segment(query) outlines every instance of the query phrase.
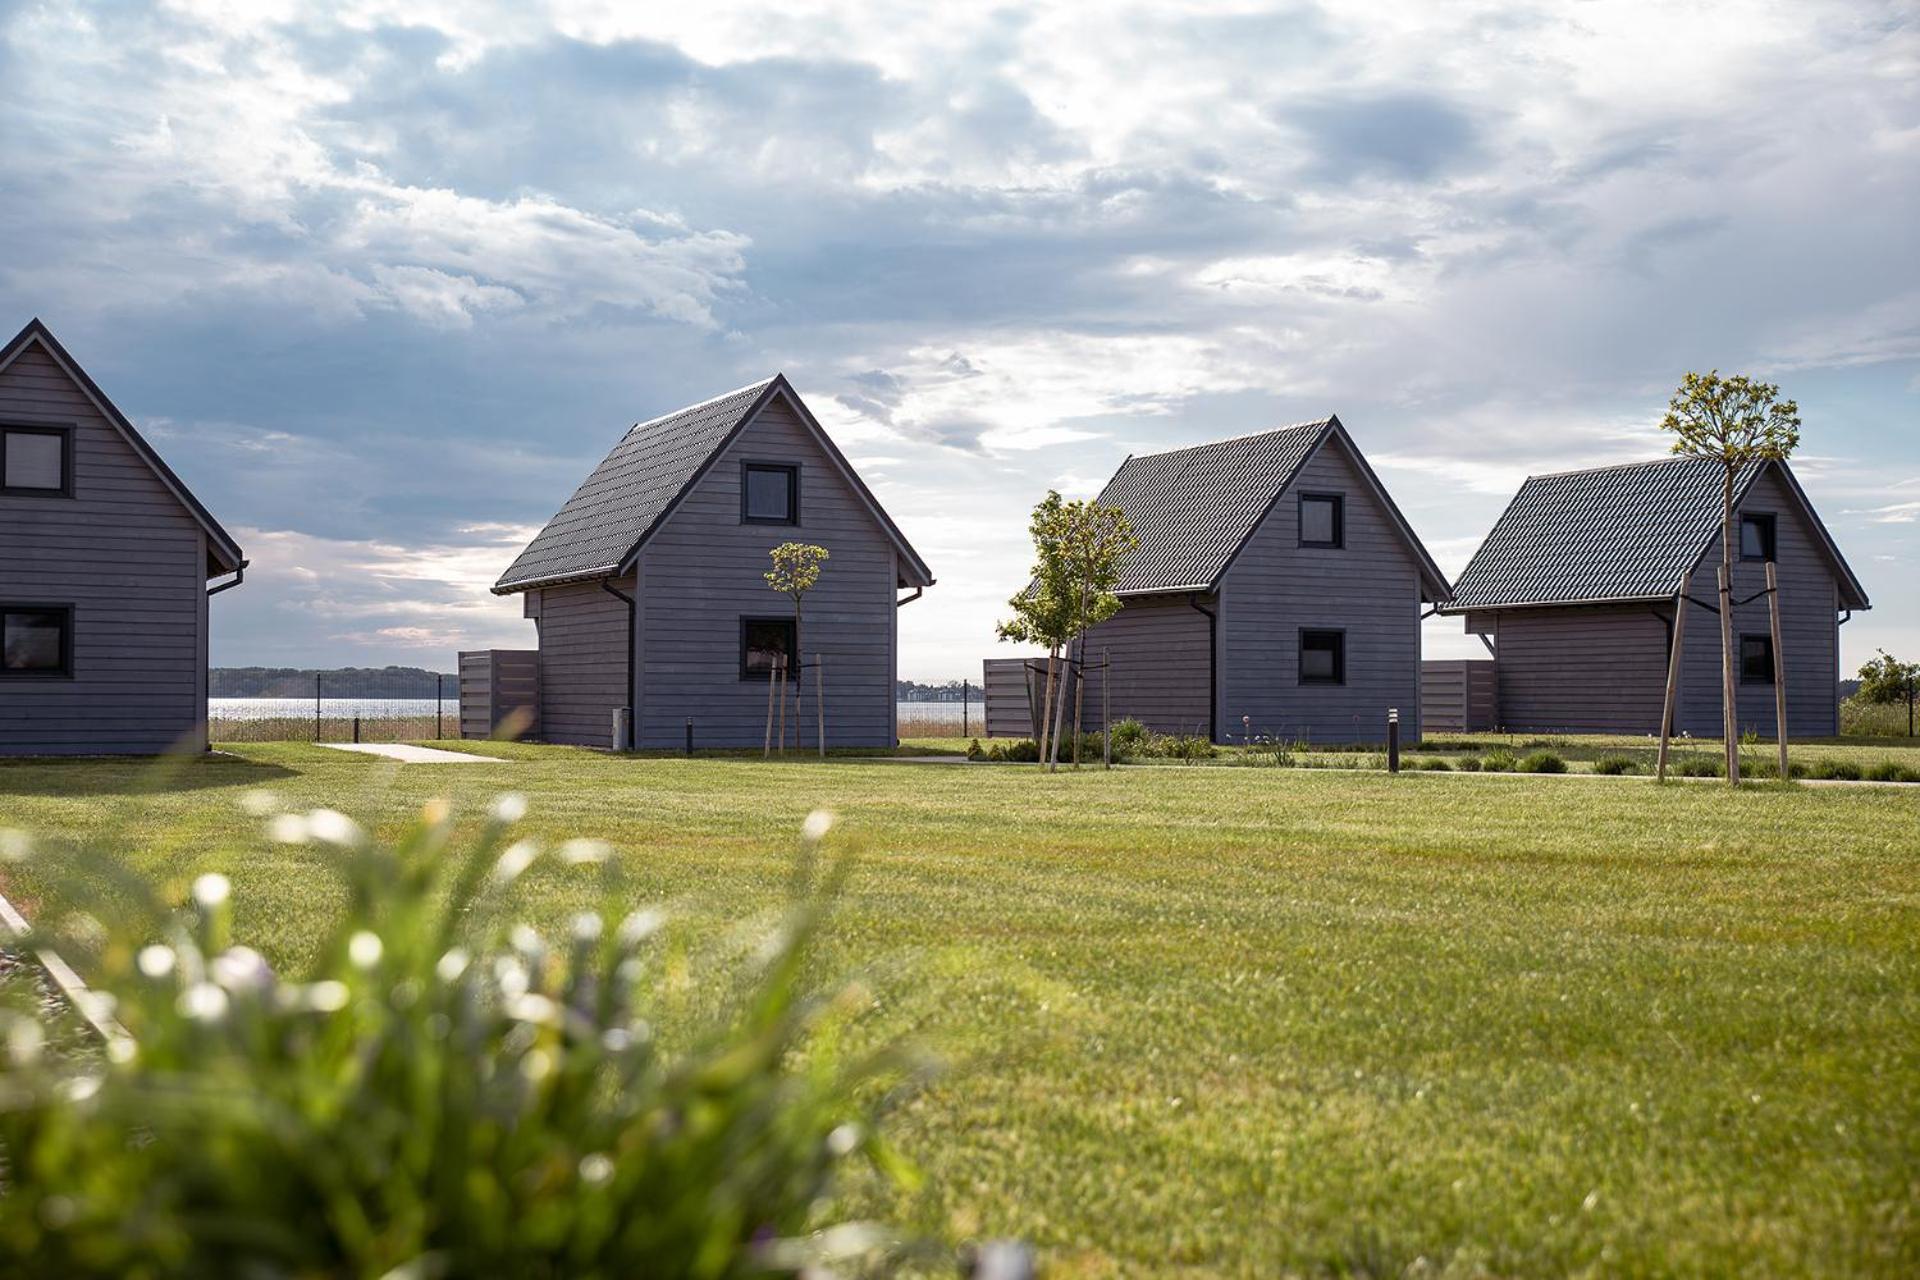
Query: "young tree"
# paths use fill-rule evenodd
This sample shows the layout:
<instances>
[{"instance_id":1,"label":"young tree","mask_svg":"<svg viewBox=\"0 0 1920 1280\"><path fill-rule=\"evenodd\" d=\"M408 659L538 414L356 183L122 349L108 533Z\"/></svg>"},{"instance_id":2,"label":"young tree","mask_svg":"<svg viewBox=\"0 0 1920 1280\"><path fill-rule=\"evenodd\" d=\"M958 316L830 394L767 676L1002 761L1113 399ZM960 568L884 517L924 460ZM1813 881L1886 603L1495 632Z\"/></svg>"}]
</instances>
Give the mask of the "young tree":
<instances>
[{"instance_id":1,"label":"young tree","mask_svg":"<svg viewBox=\"0 0 1920 1280\"><path fill-rule=\"evenodd\" d=\"M1118 613L1123 605L1114 591L1125 555L1138 545L1125 512L1117 507L1102 507L1095 501L1068 503L1062 510L1066 542L1063 550L1073 595L1072 619L1076 638L1071 651L1074 661L1084 666L1086 632ZM1081 682L1076 682L1073 728L1073 763L1078 766L1081 735ZM1056 733L1050 769L1057 768L1059 746Z\"/></svg>"},{"instance_id":2,"label":"young tree","mask_svg":"<svg viewBox=\"0 0 1920 1280\"><path fill-rule=\"evenodd\" d=\"M1888 705L1905 702L1908 712L1908 737L1915 736L1915 704L1920 701L1920 663L1907 663L1899 661L1882 649L1878 657L1865 663L1859 670L1861 685L1857 695L1863 702L1878 705Z\"/></svg>"},{"instance_id":3,"label":"young tree","mask_svg":"<svg viewBox=\"0 0 1920 1280\"><path fill-rule=\"evenodd\" d=\"M771 588L789 597L793 601L795 618L795 639L792 663L796 667L795 690L794 746L800 746L800 696L798 670L803 668L803 605L806 594L817 585L821 574L821 567L831 556L825 547L797 542L787 542L770 549L772 568L763 576ZM785 693L781 691L782 716L784 720ZM781 746L785 750L785 735L783 726ZM824 732L822 728L821 750L824 755Z\"/></svg>"},{"instance_id":4,"label":"young tree","mask_svg":"<svg viewBox=\"0 0 1920 1280\"><path fill-rule=\"evenodd\" d=\"M1032 512L1028 528L1036 550L1029 585L1008 601L1013 617L996 625L996 632L1001 640L1047 647L1048 659L1038 736L1041 759L1045 759L1055 715L1054 708L1062 649L1075 634L1072 604L1074 596L1069 559L1066 554L1065 503L1058 493L1051 490Z\"/></svg>"},{"instance_id":5,"label":"young tree","mask_svg":"<svg viewBox=\"0 0 1920 1280\"><path fill-rule=\"evenodd\" d=\"M1731 584L1737 534L1733 506L1734 485L1739 468L1752 462L1785 460L1798 445L1800 421L1796 402L1779 398L1779 386L1751 380L1743 375L1722 378L1716 370L1704 375L1686 372L1660 427L1675 434L1672 453L1714 459L1722 464L1722 528L1718 599L1722 652L1723 735L1729 781L1737 786L1739 779L1737 685L1737 654L1734 646ZM1786 725L1776 726L1784 737Z\"/></svg>"}]
</instances>

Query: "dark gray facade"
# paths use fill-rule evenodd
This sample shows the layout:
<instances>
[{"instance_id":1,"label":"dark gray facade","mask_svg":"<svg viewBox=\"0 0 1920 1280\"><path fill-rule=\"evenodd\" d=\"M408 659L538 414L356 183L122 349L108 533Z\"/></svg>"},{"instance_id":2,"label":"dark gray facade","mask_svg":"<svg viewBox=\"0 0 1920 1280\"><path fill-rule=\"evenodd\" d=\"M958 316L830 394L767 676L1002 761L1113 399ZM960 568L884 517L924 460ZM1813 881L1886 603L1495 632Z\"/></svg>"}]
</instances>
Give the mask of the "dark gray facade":
<instances>
[{"instance_id":1,"label":"dark gray facade","mask_svg":"<svg viewBox=\"0 0 1920 1280\"><path fill-rule=\"evenodd\" d=\"M932 585L930 573L783 378L778 378L634 428L494 589L523 592L540 634L542 737L555 742L608 746L614 709L632 706L636 746L678 748L692 720L696 747L749 747L763 743L769 698L765 677L742 676L746 626L794 617L793 604L765 583L770 549L788 540L819 544L831 552L818 585L805 599L798 642L805 664L801 741L816 744L816 682L824 679L827 746L890 746L896 740L897 592ZM749 471L791 476L796 509L791 524L751 521L744 486Z\"/></svg>"},{"instance_id":2,"label":"dark gray facade","mask_svg":"<svg viewBox=\"0 0 1920 1280\"><path fill-rule=\"evenodd\" d=\"M1526 535L1497 529L1461 578L1453 611L1465 614L1467 630L1488 637L1497 659L1499 717L1504 728L1522 732L1655 734L1659 731L1676 605L1686 608L1680 693L1674 731L1717 739L1721 732L1721 641L1715 605L1720 550L1718 464L1680 459L1530 480L1501 523L1526 522ZM1837 734L1838 627L1845 611L1868 608L1866 595L1786 465L1767 462L1741 473L1735 519L1751 514L1771 520L1780 593L1782 652L1787 675L1789 737ZM1770 630L1764 559L1735 557L1733 581L1735 639L1759 642ZM1736 688L1742 732L1776 733L1773 680L1741 677ZM1585 559L1592 575L1583 585L1569 571ZM1551 583L1567 583L1569 599L1549 600ZM1638 593L1637 598L1583 599L1580 594ZM1533 560L1553 567L1537 573Z\"/></svg>"},{"instance_id":3,"label":"dark gray facade","mask_svg":"<svg viewBox=\"0 0 1920 1280\"><path fill-rule=\"evenodd\" d=\"M8 448L8 432L34 436L45 460L60 457L66 471L58 487L24 447L0 454L0 624L6 630L0 665L0 755L144 754L206 747L209 581L243 569L241 551L49 332L35 320L0 351L0 449ZM47 666L56 619L64 619L64 661Z\"/></svg>"},{"instance_id":4,"label":"dark gray facade","mask_svg":"<svg viewBox=\"0 0 1920 1280\"><path fill-rule=\"evenodd\" d=\"M1389 708L1398 710L1408 736L1419 733L1420 617L1423 603L1448 599L1448 585L1337 419L1321 422L1126 462L1100 499L1128 511L1142 545L1121 581L1122 612L1089 633L1084 656L1089 667L1083 724L1100 724L1102 681L1110 679L1112 716L1137 719L1155 730L1235 741L1249 735L1326 742L1383 740ZM1302 526L1302 500L1338 504L1338 536L1329 540Z\"/></svg>"}]
</instances>

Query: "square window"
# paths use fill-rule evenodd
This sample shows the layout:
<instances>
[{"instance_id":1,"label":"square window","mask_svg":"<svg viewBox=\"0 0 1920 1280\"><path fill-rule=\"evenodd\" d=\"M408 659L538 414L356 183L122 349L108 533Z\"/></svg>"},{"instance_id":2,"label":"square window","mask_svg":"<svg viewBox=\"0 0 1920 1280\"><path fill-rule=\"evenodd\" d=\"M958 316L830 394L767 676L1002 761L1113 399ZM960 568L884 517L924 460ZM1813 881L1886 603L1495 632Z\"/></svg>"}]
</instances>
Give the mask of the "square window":
<instances>
[{"instance_id":1,"label":"square window","mask_svg":"<svg viewBox=\"0 0 1920 1280\"><path fill-rule=\"evenodd\" d=\"M1299 544L1304 547L1339 548L1343 546L1344 537L1343 520L1343 496L1328 494L1302 494L1299 501Z\"/></svg>"},{"instance_id":2,"label":"square window","mask_svg":"<svg viewBox=\"0 0 1920 1280\"><path fill-rule=\"evenodd\" d=\"M0 606L0 677L65 676L71 674L71 608L64 606Z\"/></svg>"},{"instance_id":3,"label":"square window","mask_svg":"<svg viewBox=\"0 0 1920 1280\"><path fill-rule=\"evenodd\" d=\"M1320 684L1337 685L1344 684L1344 632L1337 630L1301 630L1299 638L1299 680L1301 684Z\"/></svg>"},{"instance_id":4,"label":"square window","mask_svg":"<svg viewBox=\"0 0 1920 1280\"><path fill-rule=\"evenodd\" d=\"M1743 683L1774 684L1774 658L1771 636L1762 634L1747 634L1740 637L1740 678Z\"/></svg>"},{"instance_id":5,"label":"square window","mask_svg":"<svg viewBox=\"0 0 1920 1280\"><path fill-rule=\"evenodd\" d=\"M11 428L0 428L0 490L24 494L64 495L70 492L68 458L69 432L60 428Z\"/></svg>"},{"instance_id":6,"label":"square window","mask_svg":"<svg viewBox=\"0 0 1920 1280\"><path fill-rule=\"evenodd\" d=\"M1740 519L1740 559L1754 561L1769 561L1775 559L1776 545L1776 523L1773 514L1743 514Z\"/></svg>"},{"instance_id":7,"label":"square window","mask_svg":"<svg viewBox=\"0 0 1920 1280\"><path fill-rule=\"evenodd\" d=\"M798 524L798 467L785 465L748 463L743 467L742 490L742 523Z\"/></svg>"},{"instance_id":8,"label":"square window","mask_svg":"<svg viewBox=\"0 0 1920 1280\"><path fill-rule=\"evenodd\" d=\"M797 647L795 619L789 618L742 618L741 623L741 644L740 671L742 680L766 679L784 663L792 680L799 676L794 656Z\"/></svg>"}]
</instances>

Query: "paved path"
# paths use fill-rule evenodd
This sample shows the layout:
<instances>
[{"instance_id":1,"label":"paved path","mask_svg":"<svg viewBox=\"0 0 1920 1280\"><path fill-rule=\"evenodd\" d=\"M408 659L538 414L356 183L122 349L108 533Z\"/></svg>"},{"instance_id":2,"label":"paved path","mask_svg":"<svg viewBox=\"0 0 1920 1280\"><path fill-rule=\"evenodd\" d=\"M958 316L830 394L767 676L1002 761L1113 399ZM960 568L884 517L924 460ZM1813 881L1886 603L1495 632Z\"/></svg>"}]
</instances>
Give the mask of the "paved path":
<instances>
[{"instance_id":1,"label":"paved path","mask_svg":"<svg viewBox=\"0 0 1920 1280\"><path fill-rule=\"evenodd\" d=\"M480 763L507 763L496 758L404 744L382 743L321 743L316 745L338 750L372 755L407 763L463 764Z\"/></svg>"}]
</instances>

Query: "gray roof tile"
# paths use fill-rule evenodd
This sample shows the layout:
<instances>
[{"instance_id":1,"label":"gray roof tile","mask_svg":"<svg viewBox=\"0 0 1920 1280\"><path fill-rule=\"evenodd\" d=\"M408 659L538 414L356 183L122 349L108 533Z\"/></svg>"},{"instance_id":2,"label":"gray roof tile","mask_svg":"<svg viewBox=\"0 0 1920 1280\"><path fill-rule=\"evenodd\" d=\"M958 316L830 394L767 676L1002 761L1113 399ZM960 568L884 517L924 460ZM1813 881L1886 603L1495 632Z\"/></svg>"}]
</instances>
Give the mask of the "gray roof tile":
<instances>
[{"instance_id":1,"label":"gray roof tile","mask_svg":"<svg viewBox=\"0 0 1920 1280\"><path fill-rule=\"evenodd\" d=\"M1128 595L1211 585L1297 470L1333 426L1329 419L1177 450L1127 459L1099 496L1100 503L1124 510L1140 545L1124 559L1117 592Z\"/></svg>"},{"instance_id":2,"label":"gray roof tile","mask_svg":"<svg viewBox=\"0 0 1920 1280\"><path fill-rule=\"evenodd\" d=\"M679 493L757 404L775 379L770 378L632 427L500 578L493 590L500 592L613 572L673 502Z\"/></svg>"},{"instance_id":3,"label":"gray roof tile","mask_svg":"<svg viewBox=\"0 0 1920 1280\"><path fill-rule=\"evenodd\" d=\"M1675 458L1528 478L1454 585L1454 600L1448 611L1539 603L1565 603L1669 599L1702 556L1720 528L1722 465L1713 459ZM1736 476L1736 502L1765 464L1750 463Z\"/></svg>"}]
</instances>

